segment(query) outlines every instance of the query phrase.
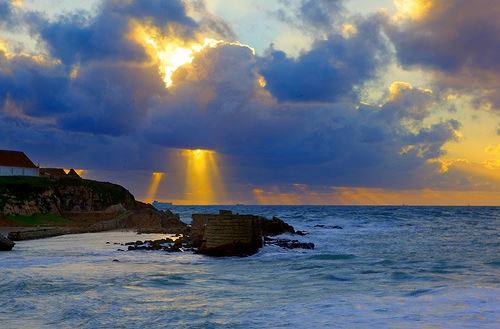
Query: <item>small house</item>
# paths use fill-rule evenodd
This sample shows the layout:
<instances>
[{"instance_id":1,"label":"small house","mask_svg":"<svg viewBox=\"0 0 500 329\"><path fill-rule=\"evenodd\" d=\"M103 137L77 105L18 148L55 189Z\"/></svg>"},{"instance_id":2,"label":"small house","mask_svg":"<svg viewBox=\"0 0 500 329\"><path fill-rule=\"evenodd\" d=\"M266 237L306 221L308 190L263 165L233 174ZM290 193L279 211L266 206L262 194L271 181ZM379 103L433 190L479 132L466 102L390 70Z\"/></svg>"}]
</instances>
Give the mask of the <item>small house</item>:
<instances>
[{"instance_id":1,"label":"small house","mask_svg":"<svg viewBox=\"0 0 500 329\"><path fill-rule=\"evenodd\" d=\"M6 150L0 150L0 176L39 176L39 167L34 164L23 152Z\"/></svg>"}]
</instances>

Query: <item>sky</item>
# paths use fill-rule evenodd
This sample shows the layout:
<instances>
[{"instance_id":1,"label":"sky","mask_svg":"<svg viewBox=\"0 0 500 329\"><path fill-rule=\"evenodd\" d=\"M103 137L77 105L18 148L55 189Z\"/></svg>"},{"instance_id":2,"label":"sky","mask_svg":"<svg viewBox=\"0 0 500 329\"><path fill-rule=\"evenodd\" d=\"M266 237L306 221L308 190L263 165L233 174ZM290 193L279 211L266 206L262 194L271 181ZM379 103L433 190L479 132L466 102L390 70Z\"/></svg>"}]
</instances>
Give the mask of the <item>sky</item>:
<instances>
[{"instance_id":1,"label":"sky","mask_svg":"<svg viewBox=\"0 0 500 329\"><path fill-rule=\"evenodd\" d=\"M177 204L321 204L500 205L500 4L495 0L273 0L92 0L88 1L52 0L0 0L0 149L22 150L41 167L78 168L85 178L115 182L126 187L140 200L173 202Z\"/></svg>"}]
</instances>

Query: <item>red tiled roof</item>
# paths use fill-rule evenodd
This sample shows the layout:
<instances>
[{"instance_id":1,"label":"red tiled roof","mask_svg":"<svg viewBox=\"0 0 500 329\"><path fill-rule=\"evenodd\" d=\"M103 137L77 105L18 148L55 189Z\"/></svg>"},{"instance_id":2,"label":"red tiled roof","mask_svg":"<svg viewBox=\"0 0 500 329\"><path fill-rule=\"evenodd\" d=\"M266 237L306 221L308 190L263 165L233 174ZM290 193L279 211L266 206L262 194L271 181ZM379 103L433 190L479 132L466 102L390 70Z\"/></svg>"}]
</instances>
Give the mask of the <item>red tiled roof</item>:
<instances>
[{"instance_id":1,"label":"red tiled roof","mask_svg":"<svg viewBox=\"0 0 500 329\"><path fill-rule=\"evenodd\" d=\"M13 167L32 168L37 168L31 160L22 152L16 151L0 150L0 165L3 166Z\"/></svg>"}]
</instances>

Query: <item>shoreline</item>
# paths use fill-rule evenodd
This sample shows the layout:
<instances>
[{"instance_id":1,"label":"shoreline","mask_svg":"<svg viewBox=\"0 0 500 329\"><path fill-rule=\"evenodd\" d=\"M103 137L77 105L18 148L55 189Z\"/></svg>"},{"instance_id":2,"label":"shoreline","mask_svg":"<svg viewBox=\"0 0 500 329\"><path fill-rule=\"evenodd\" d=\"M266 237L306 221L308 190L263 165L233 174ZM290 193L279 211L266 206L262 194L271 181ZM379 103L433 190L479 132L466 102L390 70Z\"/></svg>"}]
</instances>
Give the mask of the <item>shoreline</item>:
<instances>
[{"instance_id":1,"label":"shoreline","mask_svg":"<svg viewBox=\"0 0 500 329\"><path fill-rule=\"evenodd\" d=\"M94 229L70 227L53 227L0 227L0 234L15 242L32 240L45 239L58 236L92 233L111 232L133 232L137 234L173 234L162 230L153 231L153 229L143 233L138 229L119 228L103 229Z\"/></svg>"}]
</instances>

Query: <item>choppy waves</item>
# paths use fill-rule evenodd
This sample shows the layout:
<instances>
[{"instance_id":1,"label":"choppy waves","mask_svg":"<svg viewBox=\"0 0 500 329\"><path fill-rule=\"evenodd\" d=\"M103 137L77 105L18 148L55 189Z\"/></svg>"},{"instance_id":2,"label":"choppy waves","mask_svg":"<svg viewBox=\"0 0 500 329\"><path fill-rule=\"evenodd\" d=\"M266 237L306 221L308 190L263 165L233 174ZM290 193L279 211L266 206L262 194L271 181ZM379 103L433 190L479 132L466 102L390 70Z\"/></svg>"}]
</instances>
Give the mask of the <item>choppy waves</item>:
<instances>
[{"instance_id":1,"label":"choppy waves","mask_svg":"<svg viewBox=\"0 0 500 329\"><path fill-rule=\"evenodd\" d=\"M286 250L273 246L266 247L253 257L216 259L194 254L169 254L147 251L121 252L111 243L137 240L134 233L113 232L56 237L44 240L19 242L13 252L0 254L0 328L245 328L362 328L385 327L496 328L500 326L500 208L404 207L278 207L239 206L232 209L242 213L253 213L280 217L309 234L300 240L315 242L316 250ZM219 207L176 207L186 221L191 212L216 211Z\"/></svg>"}]
</instances>

